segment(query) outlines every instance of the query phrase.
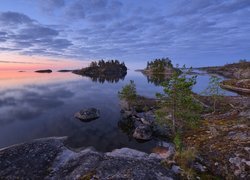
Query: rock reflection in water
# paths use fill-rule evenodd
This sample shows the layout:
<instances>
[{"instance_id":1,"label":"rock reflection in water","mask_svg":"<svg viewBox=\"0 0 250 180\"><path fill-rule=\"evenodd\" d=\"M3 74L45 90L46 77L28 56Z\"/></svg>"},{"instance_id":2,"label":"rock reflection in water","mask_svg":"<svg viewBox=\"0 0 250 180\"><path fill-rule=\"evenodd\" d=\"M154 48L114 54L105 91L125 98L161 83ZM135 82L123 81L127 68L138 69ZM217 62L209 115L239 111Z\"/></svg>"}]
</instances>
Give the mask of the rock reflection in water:
<instances>
[{"instance_id":1,"label":"rock reflection in water","mask_svg":"<svg viewBox=\"0 0 250 180\"><path fill-rule=\"evenodd\" d=\"M94 82L98 82L103 84L105 82L113 83L117 83L121 80L123 81L125 78L126 74L124 74L120 76L107 75L97 76L86 76L88 77Z\"/></svg>"},{"instance_id":2,"label":"rock reflection in water","mask_svg":"<svg viewBox=\"0 0 250 180\"><path fill-rule=\"evenodd\" d=\"M153 74L149 75L142 73L146 76L148 83L151 83L155 85L155 86L159 86L165 81L169 80L170 78L170 76L163 74Z\"/></svg>"}]
</instances>

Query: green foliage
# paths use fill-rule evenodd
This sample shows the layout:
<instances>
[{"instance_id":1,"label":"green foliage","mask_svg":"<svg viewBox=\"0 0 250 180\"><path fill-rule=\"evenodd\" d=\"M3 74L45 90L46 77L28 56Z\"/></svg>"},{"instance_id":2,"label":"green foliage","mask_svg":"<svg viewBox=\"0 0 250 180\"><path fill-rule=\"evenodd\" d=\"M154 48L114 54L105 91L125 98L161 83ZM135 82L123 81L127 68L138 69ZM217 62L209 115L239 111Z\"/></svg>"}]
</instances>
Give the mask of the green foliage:
<instances>
[{"instance_id":1,"label":"green foliage","mask_svg":"<svg viewBox=\"0 0 250 180\"><path fill-rule=\"evenodd\" d=\"M94 61L90 63L90 67L95 68L102 68L112 66L118 66L116 67L120 66L123 67L125 66L124 62L121 63L117 60L109 60L105 62L102 58L102 60L97 61L99 62Z\"/></svg>"},{"instance_id":2,"label":"green foliage","mask_svg":"<svg viewBox=\"0 0 250 180\"><path fill-rule=\"evenodd\" d=\"M120 98L123 99L124 99L130 102L134 101L136 98L137 97L136 86L134 82L135 81L130 80L130 83L124 86L120 92L118 92Z\"/></svg>"},{"instance_id":3,"label":"green foliage","mask_svg":"<svg viewBox=\"0 0 250 180\"><path fill-rule=\"evenodd\" d=\"M163 58L161 59L156 59L152 61L148 62L147 61L147 65L146 69L152 69L153 73L162 73L164 72L166 67L169 68L173 68L173 66L171 60L168 58Z\"/></svg>"},{"instance_id":4,"label":"green foliage","mask_svg":"<svg viewBox=\"0 0 250 180\"><path fill-rule=\"evenodd\" d=\"M177 132L174 138L174 141L173 141L177 150L177 151L181 152L183 147L181 138L181 134Z\"/></svg>"},{"instance_id":5,"label":"green foliage","mask_svg":"<svg viewBox=\"0 0 250 180\"><path fill-rule=\"evenodd\" d=\"M171 119L172 123L173 131L176 132L176 128L178 128L178 131L182 129L182 127L186 127L190 128L191 127L195 127L195 126L200 118L201 106L195 101L193 97L192 88L196 83L196 76L193 76L189 78L187 78L185 74L180 75L177 73L175 73L170 80L162 84L162 85L164 89L164 93L162 94L156 94L156 95L160 100L160 104L161 108L164 108L170 110L164 112L172 114L171 115Z\"/></svg>"},{"instance_id":6,"label":"green foliage","mask_svg":"<svg viewBox=\"0 0 250 180\"><path fill-rule=\"evenodd\" d=\"M222 89L221 91L220 84L221 78L218 77L214 75L213 74L210 78L208 87L206 89L204 92L204 94L208 95L209 97L210 95L213 101L213 111L215 114L216 110L216 106L222 95L223 97L224 93Z\"/></svg>"},{"instance_id":7,"label":"green foliage","mask_svg":"<svg viewBox=\"0 0 250 180\"><path fill-rule=\"evenodd\" d=\"M189 148L181 151L177 151L176 155L175 153L175 158L174 158L177 163L181 168L183 170L182 172L182 176L186 179L196 179L194 178L198 175L196 173L191 166L191 163L192 165L194 161L197 153L195 148Z\"/></svg>"}]
</instances>

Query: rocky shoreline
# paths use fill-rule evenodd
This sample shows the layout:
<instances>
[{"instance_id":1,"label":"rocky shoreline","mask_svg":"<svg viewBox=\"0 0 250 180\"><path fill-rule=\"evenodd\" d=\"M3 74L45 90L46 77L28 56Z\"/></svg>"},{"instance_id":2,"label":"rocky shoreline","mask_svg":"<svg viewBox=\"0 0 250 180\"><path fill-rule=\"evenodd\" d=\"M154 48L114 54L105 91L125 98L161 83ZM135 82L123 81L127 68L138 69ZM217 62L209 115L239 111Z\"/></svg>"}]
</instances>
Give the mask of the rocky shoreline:
<instances>
[{"instance_id":1,"label":"rocky shoreline","mask_svg":"<svg viewBox=\"0 0 250 180\"><path fill-rule=\"evenodd\" d=\"M229 79L231 80L225 80L219 85L224 89L225 89L236 92L244 94L250 94L250 79L243 79L239 80L233 79Z\"/></svg>"},{"instance_id":2,"label":"rocky shoreline","mask_svg":"<svg viewBox=\"0 0 250 180\"><path fill-rule=\"evenodd\" d=\"M228 78L237 79L245 79L250 78L250 62L246 61L245 62L241 62L232 64L228 64L224 66L205 67L199 68L197 69L207 71L208 73L217 74L221 75Z\"/></svg>"},{"instance_id":3,"label":"rocky shoreline","mask_svg":"<svg viewBox=\"0 0 250 180\"><path fill-rule=\"evenodd\" d=\"M196 129L189 130L185 132L184 141L185 147L196 152L195 161L191 163L191 168L198 173L204 173L208 175L213 175L207 177L235 178L242 179L249 178L248 171L250 166L249 151L249 140L250 97L238 96L227 96L219 98L220 99L216 106L217 112L215 113L203 113L201 123ZM159 127L164 128L156 124L155 111L157 108L157 99L151 99L138 96L135 104L129 107L127 102L123 100L121 102L121 106L123 119L120 122L120 126L127 126L129 136L139 140L161 139L165 140L169 139L171 142L171 129L167 126L159 132ZM195 96L208 110L213 104L211 97L195 95ZM166 163L171 165L172 161L179 167L178 161L174 160L176 155L175 151L171 156L168 156ZM156 147L161 157L164 157L164 151L160 147Z\"/></svg>"},{"instance_id":4,"label":"rocky shoreline","mask_svg":"<svg viewBox=\"0 0 250 180\"><path fill-rule=\"evenodd\" d=\"M176 174L174 169L168 169L162 166L161 161L155 153L150 154L127 148L117 149L111 152L103 153L95 151L93 148L87 148L78 152L76 152L66 147L64 144L66 137L60 138L49 138L36 140L26 143L5 148L0 150L0 168L1 166L0 177L7 179L86 179L142 179L140 180L149 179L178 179L178 175Z\"/></svg>"}]
</instances>

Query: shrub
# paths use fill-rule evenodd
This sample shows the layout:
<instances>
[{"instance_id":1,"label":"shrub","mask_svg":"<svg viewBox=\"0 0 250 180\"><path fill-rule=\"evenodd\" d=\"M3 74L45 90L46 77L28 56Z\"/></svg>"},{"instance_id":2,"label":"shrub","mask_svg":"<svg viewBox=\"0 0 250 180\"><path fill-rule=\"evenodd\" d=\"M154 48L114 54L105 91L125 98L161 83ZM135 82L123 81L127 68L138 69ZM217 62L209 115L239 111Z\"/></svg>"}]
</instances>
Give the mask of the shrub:
<instances>
[{"instance_id":1,"label":"shrub","mask_svg":"<svg viewBox=\"0 0 250 180\"><path fill-rule=\"evenodd\" d=\"M120 98L123 99L124 99L130 102L134 101L136 98L137 97L136 86L133 80L130 80L130 83L124 86L120 92L118 92Z\"/></svg>"}]
</instances>

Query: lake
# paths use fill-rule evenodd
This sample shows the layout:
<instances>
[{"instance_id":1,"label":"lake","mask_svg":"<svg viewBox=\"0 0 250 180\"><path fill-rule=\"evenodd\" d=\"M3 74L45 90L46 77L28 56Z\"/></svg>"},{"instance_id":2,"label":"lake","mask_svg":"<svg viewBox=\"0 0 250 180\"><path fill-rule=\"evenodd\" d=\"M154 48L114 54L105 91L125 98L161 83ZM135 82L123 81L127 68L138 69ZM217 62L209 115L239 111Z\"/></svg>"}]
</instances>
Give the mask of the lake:
<instances>
[{"instance_id":1,"label":"lake","mask_svg":"<svg viewBox=\"0 0 250 180\"><path fill-rule=\"evenodd\" d=\"M153 140L146 142L139 142L129 136L118 127L118 123L121 118L120 111L118 92L121 88L131 80L134 80L139 94L149 97L154 97L156 92L162 92L162 88L150 82L142 73L133 71L128 71L126 78L115 83L106 82L102 83L93 81L89 78L76 75L69 72L65 73L55 72L48 74L42 74L31 72L2 71L0 74L0 148L15 144L29 141L35 139L56 136L68 136L66 143L68 147L76 149L91 146L100 151L110 151L117 148L128 147L151 153L151 149L156 146L157 141ZM102 115L99 119L89 122L82 122L74 118L74 114L81 109L92 107L100 109ZM198 93L202 92L208 84L210 75L206 74L202 74L198 76L196 85L193 90ZM226 95L235 95L237 94L226 91Z\"/></svg>"}]
</instances>

